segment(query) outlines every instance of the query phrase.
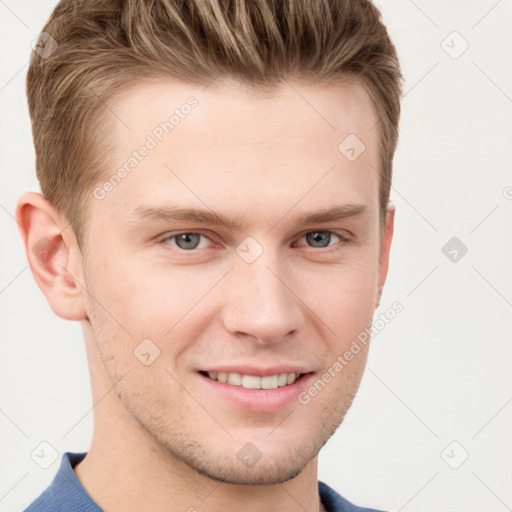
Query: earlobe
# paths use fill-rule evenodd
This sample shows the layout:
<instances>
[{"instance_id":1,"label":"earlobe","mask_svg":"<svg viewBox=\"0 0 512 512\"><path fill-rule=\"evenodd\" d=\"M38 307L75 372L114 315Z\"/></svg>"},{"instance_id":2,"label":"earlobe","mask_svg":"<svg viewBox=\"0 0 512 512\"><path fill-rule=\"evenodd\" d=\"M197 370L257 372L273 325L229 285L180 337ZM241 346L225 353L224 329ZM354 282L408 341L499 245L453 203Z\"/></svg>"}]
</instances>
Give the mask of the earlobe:
<instances>
[{"instance_id":1,"label":"earlobe","mask_svg":"<svg viewBox=\"0 0 512 512\"><path fill-rule=\"evenodd\" d=\"M387 209L385 229L382 235L380 243L379 260L379 269L378 273L379 277L378 283L378 287L376 295L375 309L379 307L383 289L386 280L389 264L389 258L392 239L393 237L394 227L395 205L389 205Z\"/></svg>"},{"instance_id":2,"label":"earlobe","mask_svg":"<svg viewBox=\"0 0 512 512\"><path fill-rule=\"evenodd\" d=\"M81 277L82 273L80 252L74 236L63 236L63 230L73 230L64 220L57 210L39 193L29 192L22 195L19 200L16 211L16 218L25 247L26 254L31 271L39 287L47 299L50 306L55 313L62 318L69 320L82 320L88 318L85 311L83 297L84 291L76 279Z\"/></svg>"}]
</instances>

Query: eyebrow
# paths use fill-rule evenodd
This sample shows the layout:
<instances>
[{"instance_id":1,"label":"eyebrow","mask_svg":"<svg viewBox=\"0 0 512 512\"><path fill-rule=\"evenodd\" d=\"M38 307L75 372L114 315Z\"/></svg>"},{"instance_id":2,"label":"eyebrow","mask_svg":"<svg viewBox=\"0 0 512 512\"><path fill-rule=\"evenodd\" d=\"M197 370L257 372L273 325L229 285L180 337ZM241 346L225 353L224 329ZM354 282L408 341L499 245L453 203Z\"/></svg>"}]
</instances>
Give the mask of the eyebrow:
<instances>
[{"instance_id":1,"label":"eyebrow","mask_svg":"<svg viewBox=\"0 0 512 512\"><path fill-rule=\"evenodd\" d=\"M221 225L231 229L241 228L244 218L243 216L239 215L234 218L230 218L223 214L212 210L189 208L185 208L169 205L162 207L147 206L143 205L135 209L131 217L136 222L147 220L158 221L182 221L215 226ZM302 213L294 218L294 222L299 225L306 225L325 222L342 220L348 218L360 216L367 212L367 206L359 204L347 204L345 205L334 206L326 209Z\"/></svg>"}]
</instances>

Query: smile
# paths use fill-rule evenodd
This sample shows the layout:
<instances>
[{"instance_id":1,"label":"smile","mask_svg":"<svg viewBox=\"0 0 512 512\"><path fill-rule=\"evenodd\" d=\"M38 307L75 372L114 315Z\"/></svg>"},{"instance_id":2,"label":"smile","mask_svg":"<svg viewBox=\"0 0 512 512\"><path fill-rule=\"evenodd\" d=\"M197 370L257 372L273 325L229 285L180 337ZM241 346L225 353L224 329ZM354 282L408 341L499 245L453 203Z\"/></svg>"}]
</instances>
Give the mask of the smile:
<instances>
[{"instance_id":1,"label":"smile","mask_svg":"<svg viewBox=\"0 0 512 512\"><path fill-rule=\"evenodd\" d=\"M275 389L279 387L284 387L292 384L304 374L297 373L282 373L260 377L261 376L248 375L237 373L213 372L201 372L203 375L207 375L210 379L216 381L234 386L242 387L246 389L253 389L260 390Z\"/></svg>"},{"instance_id":2,"label":"smile","mask_svg":"<svg viewBox=\"0 0 512 512\"><path fill-rule=\"evenodd\" d=\"M299 394L310 384L317 374L308 365L294 365L288 364L279 366L260 368L249 366L232 366L228 365L198 371L198 375L208 394L208 400L217 400L226 401L238 408L260 413L272 413L297 402Z\"/></svg>"}]
</instances>

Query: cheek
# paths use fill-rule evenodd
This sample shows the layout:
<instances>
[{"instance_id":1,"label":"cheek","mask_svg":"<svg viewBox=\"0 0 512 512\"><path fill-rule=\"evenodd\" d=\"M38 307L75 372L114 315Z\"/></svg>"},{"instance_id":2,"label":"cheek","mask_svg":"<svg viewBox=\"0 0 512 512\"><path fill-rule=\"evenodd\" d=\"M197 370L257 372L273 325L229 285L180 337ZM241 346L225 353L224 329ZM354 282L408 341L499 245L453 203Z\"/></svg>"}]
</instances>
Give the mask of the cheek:
<instances>
[{"instance_id":1,"label":"cheek","mask_svg":"<svg viewBox=\"0 0 512 512\"><path fill-rule=\"evenodd\" d=\"M98 327L96 335L104 357L112 360L112 364L128 368L134 365L139 369L140 363L135 358L133 353L142 342L147 339L151 340L157 348L152 349L159 355L154 364L164 363L170 368L174 367L172 362L185 351L190 349L190 340L194 339L211 319L211 314L214 309L211 300L215 301L214 294L207 294L218 279L219 271L199 272L182 267L176 268L159 266L150 268L135 263L128 265L125 258L125 266L110 267L110 271L94 277L94 296L103 307L95 306L95 314L91 321ZM107 269L107 265L98 268ZM116 260L111 255L109 260Z\"/></svg>"},{"instance_id":2,"label":"cheek","mask_svg":"<svg viewBox=\"0 0 512 512\"><path fill-rule=\"evenodd\" d=\"M305 300L319 318L329 327L329 331L325 331L325 345L326 355L325 364L327 369L336 363L338 356L342 357L343 370L335 372L336 377L329 387L334 394L343 394L343 390L357 389L366 361L368 345L358 341L360 336L366 336L364 341L370 343L365 330L372 326L377 285L378 272L375 265L361 261L346 267L340 267L336 272L331 272L324 288L316 287ZM349 362L342 356L352 348L357 354L348 354ZM337 369L341 370L338 363Z\"/></svg>"},{"instance_id":3,"label":"cheek","mask_svg":"<svg viewBox=\"0 0 512 512\"><path fill-rule=\"evenodd\" d=\"M97 301L130 332L134 330L139 332L150 326L154 326L159 317L162 322L162 313L166 313L168 322L172 322L172 314L177 304L181 304L180 295L183 299L183 283L169 272L157 272L138 263L136 259L132 259L121 254L115 256L111 253L95 264L95 269L90 281L92 283Z\"/></svg>"},{"instance_id":4,"label":"cheek","mask_svg":"<svg viewBox=\"0 0 512 512\"><path fill-rule=\"evenodd\" d=\"M169 264L168 268L152 268L140 270L132 275L125 275L121 301L124 309L121 313L132 327L134 331L140 333L145 329L161 338L171 336L173 331L177 329L183 330L188 324L191 318L197 318L201 310L199 305L208 306L212 297L208 294L219 278L219 272L224 273L223 269L199 272L191 268L180 267L172 268Z\"/></svg>"},{"instance_id":5,"label":"cheek","mask_svg":"<svg viewBox=\"0 0 512 512\"><path fill-rule=\"evenodd\" d=\"M344 331L348 325L366 323L373 316L373 307L377 291L378 271L377 265L362 258L357 261L330 267L316 269L315 271L306 271L296 274L295 279L297 294L309 306L329 325L344 326Z\"/></svg>"}]
</instances>

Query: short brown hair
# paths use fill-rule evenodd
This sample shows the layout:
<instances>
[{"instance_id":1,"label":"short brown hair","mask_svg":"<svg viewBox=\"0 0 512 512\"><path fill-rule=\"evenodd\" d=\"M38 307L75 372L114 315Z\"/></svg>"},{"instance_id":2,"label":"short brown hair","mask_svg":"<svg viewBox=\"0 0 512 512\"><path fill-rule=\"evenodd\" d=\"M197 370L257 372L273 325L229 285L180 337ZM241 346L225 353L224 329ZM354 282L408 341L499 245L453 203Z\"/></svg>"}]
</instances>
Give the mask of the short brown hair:
<instances>
[{"instance_id":1,"label":"short brown hair","mask_svg":"<svg viewBox=\"0 0 512 512\"><path fill-rule=\"evenodd\" d=\"M104 171L105 148L101 141L109 140L101 119L110 98L122 89L145 77L169 77L192 84L206 85L222 74L254 89L271 87L288 78L296 78L310 82L329 82L355 76L366 88L375 106L380 132L380 190L379 194L381 227L389 200L393 157L397 143L402 79L396 51L381 20L379 10L367 0L63 0L58 3L42 32L48 51L33 51L27 77L27 92L35 149L37 174L43 194L70 222L80 242L90 192Z\"/></svg>"}]
</instances>

